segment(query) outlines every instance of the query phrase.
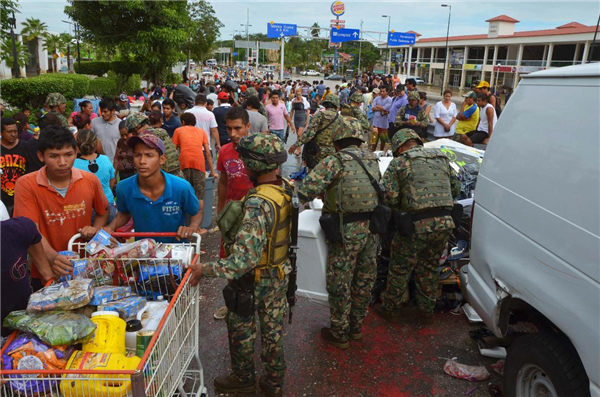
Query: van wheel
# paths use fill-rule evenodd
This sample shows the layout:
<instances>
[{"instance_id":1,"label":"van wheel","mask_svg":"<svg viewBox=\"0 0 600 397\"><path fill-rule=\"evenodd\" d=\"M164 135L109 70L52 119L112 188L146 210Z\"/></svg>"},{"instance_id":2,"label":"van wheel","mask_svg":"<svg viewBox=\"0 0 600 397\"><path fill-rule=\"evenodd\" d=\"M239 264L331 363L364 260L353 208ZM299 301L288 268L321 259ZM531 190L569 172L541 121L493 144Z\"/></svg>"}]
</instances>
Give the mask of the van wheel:
<instances>
[{"instance_id":1,"label":"van wheel","mask_svg":"<svg viewBox=\"0 0 600 397\"><path fill-rule=\"evenodd\" d=\"M525 335L519 338L511 345L505 362L504 383L504 394L508 396L523 397L537 397L542 396L563 397L589 397L590 393L588 377L575 349L567 338L558 334L540 333Z\"/></svg>"}]
</instances>

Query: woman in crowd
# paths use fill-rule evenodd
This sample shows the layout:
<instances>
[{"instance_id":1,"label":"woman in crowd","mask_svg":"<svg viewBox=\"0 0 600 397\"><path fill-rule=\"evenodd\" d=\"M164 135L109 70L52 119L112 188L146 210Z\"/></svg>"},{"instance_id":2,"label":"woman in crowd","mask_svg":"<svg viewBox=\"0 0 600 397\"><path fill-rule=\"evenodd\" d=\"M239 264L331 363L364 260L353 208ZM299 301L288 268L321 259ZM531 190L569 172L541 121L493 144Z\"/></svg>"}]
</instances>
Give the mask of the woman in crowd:
<instances>
[{"instance_id":1,"label":"woman in crowd","mask_svg":"<svg viewBox=\"0 0 600 397\"><path fill-rule=\"evenodd\" d=\"M310 114L310 104L307 99L302 96L302 89L298 88L295 92L295 96L292 101L291 108L291 114L290 116L293 120L294 124L299 140L302 134L308 123L309 118ZM300 156L301 152L301 148L298 148L295 154Z\"/></svg>"},{"instance_id":2,"label":"woman in crowd","mask_svg":"<svg viewBox=\"0 0 600 397\"><path fill-rule=\"evenodd\" d=\"M133 149L127 145L127 141L133 134L128 131L125 126L125 121L121 121L119 125L119 129L121 136L117 143L116 153L115 155L113 167L118 172L120 181L134 175L136 171L134 163Z\"/></svg>"},{"instance_id":3,"label":"woman in crowd","mask_svg":"<svg viewBox=\"0 0 600 397\"><path fill-rule=\"evenodd\" d=\"M97 142L98 138L92 130L84 129L78 132L76 139L79 155L75 160L74 167L84 171L90 172L96 175L100 181L105 195L109 204L110 214L109 221L110 223L116 214L116 207L112 190L116 185L115 171L112 163L106 155L96 153Z\"/></svg>"},{"instance_id":4,"label":"woman in crowd","mask_svg":"<svg viewBox=\"0 0 600 397\"><path fill-rule=\"evenodd\" d=\"M430 123L434 123L435 121L431 112L431 105L427 100L427 96L426 92L420 91L419 92L419 98L420 98L419 102L419 106L424 109L428 117Z\"/></svg>"},{"instance_id":5,"label":"woman in crowd","mask_svg":"<svg viewBox=\"0 0 600 397\"><path fill-rule=\"evenodd\" d=\"M434 110L435 124L434 136L437 138L443 138L452 137L455 133L455 127L456 117L458 113L456 106L451 100L452 96L452 92L448 89L443 92L443 100L437 103Z\"/></svg>"}]
</instances>

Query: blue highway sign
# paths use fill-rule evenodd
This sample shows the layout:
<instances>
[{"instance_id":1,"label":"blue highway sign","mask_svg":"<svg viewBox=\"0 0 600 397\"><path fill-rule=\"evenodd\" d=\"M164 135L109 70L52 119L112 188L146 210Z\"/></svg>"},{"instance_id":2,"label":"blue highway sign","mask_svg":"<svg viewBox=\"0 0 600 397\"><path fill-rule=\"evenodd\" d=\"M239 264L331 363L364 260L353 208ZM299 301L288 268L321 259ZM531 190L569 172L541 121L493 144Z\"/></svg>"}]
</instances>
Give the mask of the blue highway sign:
<instances>
[{"instance_id":1,"label":"blue highway sign","mask_svg":"<svg viewBox=\"0 0 600 397\"><path fill-rule=\"evenodd\" d=\"M360 29L353 29L341 28L339 29L335 28L331 28L330 41L333 43L339 43L351 41L356 41L360 39Z\"/></svg>"},{"instance_id":2,"label":"blue highway sign","mask_svg":"<svg viewBox=\"0 0 600 397\"><path fill-rule=\"evenodd\" d=\"M388 45L415 45L416 36L414 33L390 32L388 34Z\"/></svg>"},{"instance_id":3,"label":"blue highway sign","mask_svg":"<svg viewBox=\"0 0 600 397\"><path fill-rule=\"evenodd\" d=\"M297 36L297 25L293 24L269 23L267 23L267 36L270 38L280 38L286 36Z\"/></svg>"}]
</instances>

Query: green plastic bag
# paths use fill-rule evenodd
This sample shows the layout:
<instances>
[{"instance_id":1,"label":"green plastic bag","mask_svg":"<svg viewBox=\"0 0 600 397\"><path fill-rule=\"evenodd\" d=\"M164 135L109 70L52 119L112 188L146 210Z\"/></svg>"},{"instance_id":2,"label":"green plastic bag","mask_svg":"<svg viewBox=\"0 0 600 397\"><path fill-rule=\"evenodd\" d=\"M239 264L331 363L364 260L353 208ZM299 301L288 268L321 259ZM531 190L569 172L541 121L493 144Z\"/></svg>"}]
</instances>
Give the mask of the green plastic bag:
<instances>
[{"instance_id":1,"label":"green plastic bag","mask_svg":"<svg viewBox=\"0 0 600 397\"><path fill-rule=\"evenodd\" d=\"M42 341L52 346L71 345L86 341L94 332L96 328L94 323L88 318L82 314L66 311L52 311L36 313L28 313L23 310L11 312L4 320L3 325L4 327L34 334Z\"/></svg>"}]
</instances>

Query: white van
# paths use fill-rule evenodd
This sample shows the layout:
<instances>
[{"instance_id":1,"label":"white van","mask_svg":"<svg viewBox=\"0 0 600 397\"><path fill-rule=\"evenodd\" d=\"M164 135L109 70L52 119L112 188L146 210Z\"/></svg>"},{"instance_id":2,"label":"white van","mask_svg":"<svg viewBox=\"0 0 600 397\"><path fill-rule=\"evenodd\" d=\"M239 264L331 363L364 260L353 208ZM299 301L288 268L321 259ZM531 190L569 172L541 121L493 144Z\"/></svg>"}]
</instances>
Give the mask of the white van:
<instances>
[{"instance_id":1,"label":"white van","mask_svg":"<svg viewBox=\"0 0 600 397\"><path fill-rule=\"evenodd\" d=\"M213 67L217 66L217 60L215 59L209 59L204 63L209 67Z\"/></svg>"},{"instance_id":2,"label":"white van","mask_svg":"<svg viewBox=\"0 0 600 397\"><path fill-rule=\"evenodd\" d=\"M600 63L541 71L524 77L502 113L486 151L477 182L471 237L470 264L461 269L461 286L466 298L497 338L505 336L510 324L520 321L532 322L540 332L518 337L508 350L504 374L504 395L512 397L531 396L600 396L600 79Z\"/></svg>"}]
</instances>

